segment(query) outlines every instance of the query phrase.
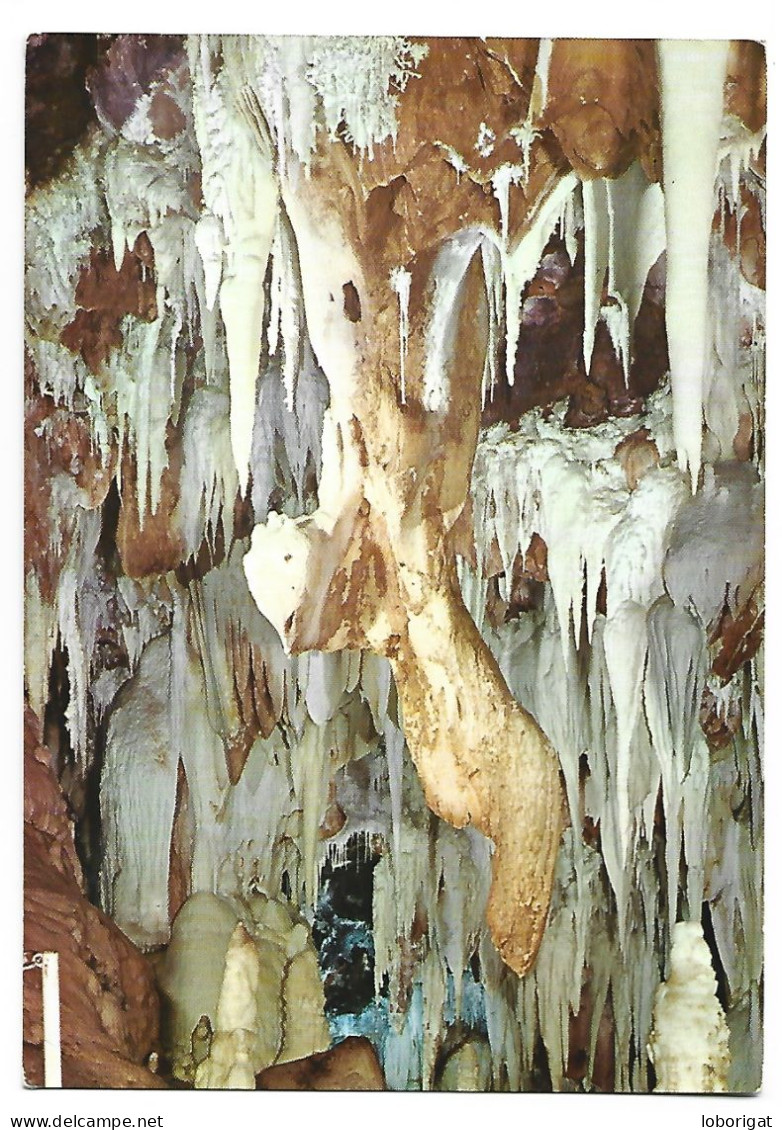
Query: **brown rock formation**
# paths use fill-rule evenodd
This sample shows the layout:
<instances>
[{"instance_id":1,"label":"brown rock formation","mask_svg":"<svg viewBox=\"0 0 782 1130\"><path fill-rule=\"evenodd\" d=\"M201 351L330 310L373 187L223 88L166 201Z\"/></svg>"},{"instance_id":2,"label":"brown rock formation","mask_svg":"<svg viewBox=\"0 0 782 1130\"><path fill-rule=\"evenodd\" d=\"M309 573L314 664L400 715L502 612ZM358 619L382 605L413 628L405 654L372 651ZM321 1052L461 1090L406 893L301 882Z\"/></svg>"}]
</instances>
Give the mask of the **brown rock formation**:
<instances>
[{"instance_id":1,"label":"brown rock formation","mask_svg":"<svg viewBox=\"0 0 782 1130\"><path fill-rule=\"evenodd\" d=\"M157 1040L158 1000L147 962L110 919L88 902L81 888L81 872L74 846L72 825L52 767L48 750L40 742L39 723L28 707L25 714L24 905L24 948L28 955L50 951L59 953L63 1085L67 1087L161 1087L163 1083L142 1065ZM33 1085L43 1085L43 1032L40 973L33 968L24 974L24 1067L26 1080Z\"/></svg>"},{"instance_id":2,"label":"brown rock formation","mask_svg":"<svg viewBox=\"0 0 782 1130\"><path fill-rule=\"evenodd\" d=\"M135 457L126 449L122 462L122 496L116 537L117 547L124 571L128 576L136 578L165 573L176 568L184 557L185 549L177 513L180 494L181 446L180 442L170 442L169 447L169 464L163 471L160 482L160 497L154 514L149 511L149 500L143 520L139 517Z\"/></svg>"},{"instance_id":3,"label":"brown rock formation","mask_svg":"<svg viewBox=\"0 0 782 1130\"><path fill-rule=\"evenodd\" d=\"M72 533L73 507L77 505L90 509L100 506L108 494L115 468L113 451L104 459L94 445L87 415L56 405L51 397L38 395L35 385L37 378L31 359L25 355L24 483L24 556L26 573L34 568L43 599L49 601L53 596L61 567L67 555ZM52 536L55 528L59 536Z\"/></svg>"},{"instance_id":4,"label":"brown rock formation","mask_svg":"<svg viewBox=\"0 0 782 1130\"><path fill-rule=\"evenodd\" d=\"M646 171L656 179L659 162L659 128L656 65L653 40L620 40L558 39L554 41L550 66L549 97L544 120L556 137L569 164L585 178L597 176L616 176L625 171L636 157L642 157Z\"/></svg>"},{"instance_id":5,"label":"brown rock formation","mask_svg":"<svg viewBox=\"0 0 782 1130\"><path fill-rule=\"evenodd\" d=\"M89 263L82 272L76 287L76 301L79 308L73 320L62 330L61 341L66 347L81 354L85 362L93 372L97 372L112 350L121 345L120 323L127 313L144 321L153 322L157 316L154 253L148 237L143 231L137 238L132 251L126 250L120 269L116 269L111 252L105 249L93 249Z\"/></svg>"},{"instance_id":6,"label":"brown rock formation","mask_svg":"<svg viewBox=\"0 0 782 1130\"><path fill-rule=\"evenodd\" d=\"M370 1041L366 1038L352 1036L347 1038L330 1050L299 1060L273 1066L264 1070L257 1078L256 1089L261 1090L332 1091L381 1091L386 1089L384 1076L376 1053Z\"/></svg>"},{"instance_id":7,"label":"brown rock formation","mask_svg":"<svg viewBox=\"0 0 782 1130\"><path fill-rule=\"evenodd\" d=\"M86 76L99 58L102 47L99 37L87 34L58 35L54 34L38 34L29 36L26 53L25 158L27 188L31 190L56 175L87 129L96 121L95 112L86 88Z\"/></svg>"}]
</instances>

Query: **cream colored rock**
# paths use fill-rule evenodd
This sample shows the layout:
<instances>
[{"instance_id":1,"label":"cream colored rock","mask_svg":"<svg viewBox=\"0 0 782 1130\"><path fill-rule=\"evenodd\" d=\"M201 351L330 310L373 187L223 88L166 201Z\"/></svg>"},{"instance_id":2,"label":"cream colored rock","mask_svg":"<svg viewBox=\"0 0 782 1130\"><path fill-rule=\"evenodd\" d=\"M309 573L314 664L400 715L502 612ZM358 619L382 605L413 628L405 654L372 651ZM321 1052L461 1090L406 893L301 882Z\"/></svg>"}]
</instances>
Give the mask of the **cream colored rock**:
<instances>
[{"instance_id":1,"label":"cream colored rock","mask_svg":"<svg viewBox=\"0 0 782 1130\"><path fill-rule=\"evenodd\" d=\"M657 1075L656 1092L697 1093L726 1092L729 1067L729 1033L724 1013L716 996L717 987L709 949L699 924L694 922L679 922L674 927L670 977L658 987L655 999L652 1030L647 1050Z\"/></svg>"},{"instance_id":2,"label":"cream colored rock","mask_svg":"<svg viewBox=\"0 0 782 1130\"><path fill-rule=\"evenodd\" d=\"M330 1036L324 1013L325 1003L316 954L307 925L287 904L258 893L245 904L200 891L186 902L173 925L172 941L162 965L159 981L168 1005L169 1022L168 1041L175 1077L194 1083L197 1089L253 1089L256 1075L270 1065L311 1055L329 1048Z\"/></svg>"},{"instance_id":3,"label":"cream colored rock","mask_svg":"<svg viewBox=\"0 0 782 1130\"><path fill-rule=\"evenodd\" d=\"M174 921L170 943L158 977L163 996L167 1004L168 1031L163 1035L171 1054L174 1076L189 1082L193 1077L192 1034L205 1017L209 1018L214 1032L228 946L238 921L236 912L228 900L206 892L198 892L188 899Z\"/></svg>"},{"instance_id":4,"label":"cream colored rock","mask_svg":"<svg viewBox=\"0 0 782 1130\"><path fill-rule=\"evenodd\" d=\"M294 956L287 967L283 987L283 1003L286 1022L283 1045L275 1062L284 1063L309 1056L315 1051L324 1051L330 1046L330 1035L323 1008L323 992L320 980L317 956L310 942L307 948L302 950Z\"/></svg>"},{"instance_id":5,"label":"cream colored rock","mask_svg":"<svg viewBox=\"0 0 782 1130\"><path fill-rule=\"evenodd\" d=\"M259 1012L260 989L263 983L264 995L268 994L269 985L268 965L264 970L260 950L240 921L233 930L226 954L224 972L217 1007L217 1025L208 1056L196 1069L195 1084L196 1089L254 1089L254 1063L268 1057L268 1062L273 1062L281 1037L281 1020L278 1009L270 1009L263 1019L267 1022L261 1026ZM270 1012L274 1018L272 1024L267 1023ZM267 1038L272 1028L272 1040Z\"/></svg>"}]
</instances>

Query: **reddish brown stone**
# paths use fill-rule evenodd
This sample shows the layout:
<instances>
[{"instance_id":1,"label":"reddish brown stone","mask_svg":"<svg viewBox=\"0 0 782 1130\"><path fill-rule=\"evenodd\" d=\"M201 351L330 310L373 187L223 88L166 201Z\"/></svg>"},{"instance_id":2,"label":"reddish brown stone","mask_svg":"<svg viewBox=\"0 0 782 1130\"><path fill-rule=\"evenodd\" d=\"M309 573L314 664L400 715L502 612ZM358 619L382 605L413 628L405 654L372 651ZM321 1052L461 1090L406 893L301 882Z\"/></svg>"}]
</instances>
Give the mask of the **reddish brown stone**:
<instances>
[{"instance_id":1,"label":"reddish brown stone","mask_svg":"<svg viewBox=\"0 0 782 1130\"><path fill-rule=\"evenodd\" d=\"M602 1093L612 1093L614 1089L615 1059L613 1011L610 996L606 999L598 1024L598 1031L593 1050L593 1036L595 1001L591 981L591 974L587 973L582 990L579 1010L576 1015L570 1017L568 1037L568 1059L565 1077L576 1083L588 1083L590 1089ZM588 1067L593 1054L595 1058L591 1072Z\"/></svg>"},{"instance_id":2,"label":"reddish brown stone","mask_svg":"<svg viewBox=\"0 0 782 1130\"><path fill-rule=\"evenodd\" d=\"M727 113L735 115L753 133L759 130L766 121L766 104L767 90L765 49L763 43L742 40L732 42L729 56L725 89L725 109Z\"/></svg>"},{"instance_id":3,"label":"reddish brown stone","mask_svg":"<svg viewBox=\"0 0 782 1130\"><path fill-rule=\"evenodd\" d=\"M329 784L329 788L326 811L319 829L319 839L324 840L336 836L344 826L347 818L344 811L336 798L336 784L333 778Z\"/></svg>"},{"instance_id":4,"label":"reddish brown stone","mask_svg":"<svg viewBox=\"0 0 782 1130\"><path fill-rule=\"evenodd\" d=\"M706 686L703 692L699 714L699 722L711 752L718 752L728 746L737 732L741 724L741 710L737 701L732 700L726 710L722 707L714 693Z\"/></svg>"},{"instance_id":5,"label":"reddish brown stone","mask_svg":"<svg viewBox=\"0 0 782 1130\"><path fill-rule=\"evenodd\" d=\"M629 381L629 392L631 396L646 398L659 387L669 368L667 337L665 322L665 297L666 257L664 252L648 273L640 307L633 327L632 344L632 357Z\"/></svg>"},{"instance_id":6,"label":"reddish brown stone","mask_svg":"<svg viewBox=\"0 0 782 1130\"><path fill-rule=\"evenodd\" d=\"M650 271L633 331L631 364L628 383L604 321L596 325L593 355L588 377L585 370L583 354L584 311L583 241L579 237L579 251L572 265L561 238L554 234L548 244L535 275L526 288L522 299L519 336L512 387L502 377L484 406L480 423L485 427L503 419L513 428L522 414L532 408L550 405L561 399L570 398L565 422L568 427L589 427L612 416L627 417L643 411L645 397L658 387L668 368L664 305L664 256ZM502 372L505 358L498 354L497 367ZM603 303L610 301L604 289Z\"/></svg>"},{"instance_id":7,"label":"reddish brown stone","mask_svg":"<svg viewBox=\"0 0 782 1130\"><path fill-rule=\"evenodd\" d=\"M584 322L583 273L583 253L577 257L575 265L571 264L562 240L556 235L549 242L537 271L523 294L520 316L520 330L514 368L514 383L511 387L502 375L483 411L481 425L486 426L501 419L513 425L523 413L536 406L551 404L574 393L585 380L582 351L582 339ZM504 374L504 355L496 358L498 370Z\"/></svg>"},{"instance_id":8,"label":"reddish brown stone","mask_svg":"<svg viewBox=\"0 0 782 1130\"><path fill-rule=\"evenodd\" d=\"M43 600L52 601L61 568L69 549L75 513L74 504L91 509L103 504L114 474L115 459L113 449L105 460L93 444L88 415L57 406L51 397L41 395L32 361L27 355L25 361L24 482L24 549L25 571L35 570Z\"/></svg>"},{"instance_id":9,"label":"reddish brown stone","mask_svg":"<svg viewBox=\"0 0 782 1130\"><path fill-rule=\"evenodd\" d=\"M157 1041L159 1002L146 961L114 923L85 899L80 884L80 873L73 844L73 832L46 747L40 746L38 722L28 709L25 721L24 942L25 953L58 952L60 971L61 1029L64 1086L115 1087L158 1087L164 1084L141 1065ZM24 1061L26 1078L31 1085L42 1085L42 1010L40 973L33 969L24 975Z\"/></svg>"},{"instance_id":10,"label":"reddish brown stone","mask_svg":"<svg viewBox=\"0 0 782 1130\"><path fill-rule=\"evenodd\" d=\"M116 536L116 543L124 572L129 576L137 579L152 575L165 573L176 568L184 558L185 548L180 528L177 509L180 495L181 447L177 441L169 444L169 464L161 476L160 495L156 511L151 513L149 507L149 488L147 507L143 520L139 519L135 459L126 448L123 456L122 471L122 496Z\"/></svg>"},{"instance_id":11,"label":"reddish brown stone","mask_svg":"<svg viewBox=\"0 0 782 1130\"><path fill-rule=\"evenodd\" d=\"M740 264L742 273L749 283L765 290L766 238L761 206L757 196L747 188L746 184L741 184L739 212L726 204L718 209L714 216L713 230L721 232L726 247L733 257L739 252Z\"/></svg>"},{"instance_id":12,"label":"reddish brown stone","mask_svg":"<svg viewBox=\"0 0 782 1130\"><path fill-rule=\"evenodd\" d=\"M604 388L592 383L585 381L571 397L564 420L565 426L575 428L590 427L603 422L609 417L608 396ZM598 340L603 337L599 324L596 333L596 349Z\"/></svg>"},{"instance_id":13,"label":"reddish brown stone","mask_svg":"<svg viewBox=\"0 0 782 1130\"><path fill-rule=\"evenodd\" d=\"M737 431L732 444L736 459L742 462L748 462L754 455L754 422L751 413L745 412L740 415Z\"/></svg>"},{"instance_id":14,"label":"reddish brown stone","mask_svg":"<svg viewBox=\"0 0 782 1130\"><path fill-rule=\"evenodd\" d=\"M760 588L756 588L746 602L734 612L726 608L712 633L710 641L713 656L712 670L724 683L728 682L744 663L751 659L757 652L763 639L764 629L764 610Z\"/></svg>"},{"instance_id":15,"label":"reddish brown stone","mask_svg":"<svg viewBox=\"0 0 782 1130\"><path fill-rule=\"evenodd\" d=\"M156 137L165 140L170 140L183 131L186 125L186 119L181 109L171 95L162 90L156 92L149 103L148 116Z\"/></svg>"},{"instance_id":16,"label":"reddish brown stone","mask_svg":"<svg viewBox=\"0 0 782 1130\"><path fill-rule=\"evenodd\" d=\"M177 767L177 786L169 852L168 885L168 899L169 921L173 921L182 906L191 893L191 875L190 866L192 854L192 814L188 808L189 790L181 759Z\"/></svg>"},{"instance_id":17,"label":"reddish brown stone","mask_svg":"<svg viewBox=\"0 0 782 1130\"><path fill-rule=\"evenodd\" d=\"M614 454L622 466L626 476L628 485L630 490L635 490L639 482L650 470L658 465L660 457L657 445L646 428L642 428L627 436L617 445Z\"/></svg>"},{"instance_id":18,"label":"reddish brown stone","mask_svg":"<svg viewBox=\"0 0 782 1130\"><path fill-rule=\"evenodd\" d=\"M334 1091L381 1091L386 1089L385 1081L376 1052L370 1041L364 1037L350 1036L330 1050L299 1060L273 1066L263 1071L257 1078L257 1090Z\"/></svg>"},{"instance_id":19,"label":"reddish brown stone","mask_svg":"<svg viewBox=\"0 0 782 1130\"><path fill-rule=\"evenodd\" d=\"M91 372L97 372L113 350L123 344L120 326L123 316L130 314L150 323L157 318L156 290L153 249L145 232L137 237L133 251L126 250L119 272L115 267L112 252L93 247L89 263L83 268L76 286L76 301L79 307L74 318L62 331L60 341L71 351L80 353Z\"/></svg>"},{"instance_id":20,"label":"reddish brown stone","mask_svg":"<svg viewBox=\"0 0 782 1130\"><path fill-rule=\"evenodd\" d=\"M544 120L555 135L569 163L582 177L619 176L641 153L646 155L647 172L659 163L655 151L659 145L658 99L654 47L653 41L568 39L556 39L553 44L549 73L549 97Z\"/></svg>"}]
</instances>

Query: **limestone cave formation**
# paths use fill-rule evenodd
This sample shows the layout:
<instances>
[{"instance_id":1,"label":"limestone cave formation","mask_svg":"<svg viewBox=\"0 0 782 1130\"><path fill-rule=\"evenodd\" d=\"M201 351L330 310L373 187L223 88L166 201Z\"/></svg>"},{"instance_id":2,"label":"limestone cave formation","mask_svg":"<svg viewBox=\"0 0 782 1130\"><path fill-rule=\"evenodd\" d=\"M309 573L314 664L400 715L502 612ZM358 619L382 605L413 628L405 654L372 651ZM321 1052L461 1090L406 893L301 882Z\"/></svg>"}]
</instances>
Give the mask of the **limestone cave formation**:
<instances>
[{"instance_id":1,"label":"limestone cave formation","mask_svg":"<svg viewBox=\"0 0 782 1130\"><path fill-rule=\"evenodd\" d=\"M59 955L61 1066L64 1087L752 1093L761 1085L763 962L763 718L766 63L760 43L706 41L37 34L28 40L26 116L25 485L25 895L24 1076L44 1084L41 953Z\"/></svg>"}]
</instances>

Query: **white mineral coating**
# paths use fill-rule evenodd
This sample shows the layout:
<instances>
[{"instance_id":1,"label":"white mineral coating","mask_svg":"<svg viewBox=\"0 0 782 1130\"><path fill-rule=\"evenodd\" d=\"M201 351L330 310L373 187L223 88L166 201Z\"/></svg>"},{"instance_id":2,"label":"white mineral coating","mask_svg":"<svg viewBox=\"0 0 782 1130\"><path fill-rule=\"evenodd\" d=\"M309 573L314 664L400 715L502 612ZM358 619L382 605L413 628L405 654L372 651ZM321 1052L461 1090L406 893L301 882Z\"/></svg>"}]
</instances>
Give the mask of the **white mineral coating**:
<instances>
[{"instance_id":1,"label":"white mineral coating","mask_svg":"<svg viewBox=\"0 0 782 1130\"><path fill-rule=\"evenodd\" d=\"M615 301L602 307L601 315L608 327L616 355L623 364L625 383L629 382L632 331L641 302L649 271L665 249L665 228L663 194L659 184L650 184L640 164L636 161L620 178L605 181L606 201L608 209L609 239L607 291Z\"/></svg>"},{"instance_id":2,"label":"white mineral coating","mask_svg":"<svg viewBox=\"0 0 782 1130\"><path fill-rule=\"evenodd\" d=\"M679 467L690 475L693 493L697 487L701 463L704 374L709 337L709 292L708 249L715 203L715 181L720 133L723 117L723 93L730 42L726 41L660 40L657 48L660 73L663 152L663 178L667 240L666 319L674 408L674 429Z\"/></svg>"},{"instance_id":3,"label":"white mineral coating","mask_svg":"<svg viewBox=\"0 0 782 1130\"><path fill-rule=\"evenodd\" d=\"M669 920L675 921L683 833L688 844L687 857L693 864L693 872L704 855L705 817L693 823L685 809L685 797L698 776L692 767L693 752L698 746L698 715L705 679L705 639L703 629L686 609L674 605L668 597L662 597L650 611L648 621L649 656L644 681L644 710L655 753L660 766L667 835L665 845ZM706 781L698 781L701 798L705 800L707 789ZM697 835L701 841L697 849L694 841Z\"/></svg>"},{"instance_id":4,"label":"white mineral coating","mask_svg":"<svg viewBox=\"0 0 782 1130\"><path fill-rule=\"evenodd\" d=\"M162 476L168 464L166 433L175 399L176 388L172 389L170 375L171 331L164 335L164 318L150 323L138 322L127 326L126 345L128 353L114 352L107 366L112 387L116 390L116 409L118 417L120 451L125 447L134 452L136 459L136 491L139 522L142 527L147 510L155 514L159 502Z\"/></svg>"},{"instance_id":5,"label":"white mineral coating","mask_svg":"<svg viewBox=\"0 0 782 1130\"><path fill-rule=\"evenodd\" d=\"M400 400L402 404L406 404L406 366L409 330L409 308L410 288L412 277L411 273L402 266L392 268L389 279L392 288L397 295L399 310L399 345L400 357L399 361L400 373Z\"/></svg>"},{"instance_id":6,"label":"white mineral coating","mask_svg":"<svg viewBox=\"0 0 782 1130\"><path fill-rule=\"evenodd\" d=\"M728 1027L716 994L717 986L710 953L698 922L679 922L674 925L672 932L671 967L668 979L659 986L655 997L653 1023L647 1051L655 1069L657 1080L655 1090L662 1093L705 1093L726 1091L730 1061Z\"/></svg>"},{"instance_id":7,"label":"white mineral coating","mask_svg":"<svg viewBox=\"0 0 782 1130\"><path fill-rule=\"evenodd\" d=\"M277 223L279 189L268 130L262 128L257 107L247 85L240 40L228 36L223 44L223 67L216 72L208 37L192 37L188 44L193 78L193 115L202 167L202 191L206 208L196 243L203 262L207 293L207 307L211 309L218 287L220 310L225 327L230 381L230 431L232 448L240 486L244 491L248 481L258 372L264 321L264 279Z\"/></svg>"},{"instance_id":8,"label":"white mineral coating","mask_svg":"<svg viewBox=\"0 0 782 1130\"><path fill-rule=\"evenodd\" d=\"M209 212L203 212L195 227L195 243L203 265L206 307L209 311L213 309L218 296L222 277L224 235L221 222L218 217Z\"/></svg>"},{"instance_id":9,"label":"white mineral coating","mask_svg":"<svg viewBox=\"0 0 782 1130\"><path fill-rule=\"evenodd\" d=\"M264 279L273 236L277 202L277 185L269 166L260 165L248 190L247 169L236 170L232 184L231 201L237 221L227 248L226 265L220 292L220 308L225 327L230 377L231 408L230 413L232 446L240 484L244 490L248 482L255 404L255 394L260 355L264 310Z\"/></svg>"},{"instance_id":10,"label":"white mineral coating","mask_svg":"<svg viewBox=\"0 0 782 1130\"><path fill-rule=\"evenodd\" d=\"M76 313L75 289L80 270L89 260L95 231L107 220L102 190L96 174L103 142L95 137L92 142L75 150L68 175L38 188L31 193L25 206L25 311L27 326L31 332L42 337L55 339Z\"/></svg>"},{"instance_id":11,"label":"white mineral coating","mask_svg":"<svg viewBox=\"0 0 782 1130\"><path fill-rule=\"evenodd\" d=\"M196 555L205 537L214 545L218 522L222 522L227 545L233 536L234 503L238 487L238 480L233 458L229 426L229 395L219 387L208 385L196 389L187 406L183 429L183 464L180 479L180 497L179 512L186 553Z\"/></svg>"},{"instance_id":12,"label":"white mineral coating","mask_svg":"<svg viewBox=\"0 0 782 1130\"><path fill-rule=\"evenodd\" d=\"M321 441L325 412L329 399L328 384L313 355L310 346L305 342L301 364L297 372L292 407L288 405L287 394L279 361L273 361L260 379L256 409L251 460L253 509L258 520L266 520L273 498L279 498L279 477L282 447L289 472L290 487L285 502L285 511L291 515L304 513L310 500L311 483L313 471L319 478L321 469Z\"/></svg>"},{"instance_id":13,"label":"white mineral coating","mask_svg":"<svg viewBox=\"0 0 782 1130\"><path fill-rule=\"evenodd\" d=\"M271 511L265 525L258 524L252 531L250 549L242 561L249 589L258 607L274 627L285 646L292 617L299 606L305 593L311 544L305 532L301 529L302 523Z\"/></svg>"},{"instance_id":14,"label":"white mineral coating","mask_svg":"<svg viewBox=\"0 0 782 1130\"><path fill-rule=\"evenodd\" d=\"M389 138L395 139L397 131L396 110L399 92L404 91L417 66L429 51L425 45L412 44L401 36L332 36L317 38L314 43L306 76L309 83L315 87L322 104L329 136L333 139L340 124L345 124L347 138L357 150L366 152L372 160L374 147Z\"/></svg>"},{"instance_id":15,"label":"white mineral coating","mask_svg":"<svg viewBox=\"0 0 782 1130\"><path fill-rule=\"evenodd\" d=\"M608 327L617 357L621 360L627 382L631 357L630 340L649 271L665 248L665 226L662 190L658 184L650 184L639 162L634 162L623 175L615 179L598 179L582 182L585 271L585 321L583 352L586 370L590 370L597 322L602 318ZM611 302L603 306L602 297L604 284Z\"/></svg>"},{"instance_id":16,"label":"white mineral coating","mask_svg":"<svg viewBox=\"0 0 782 1130\"><path fill-rule=\"evenodd\" d=\"M756 471L721 470L714 479L734 502L724 502L713 527L703 518L704 536L725 546L726 569L717 564L717 550L697 553L680 583L681 607L674 607L662 583L673 551L678 523L696 506L674 466L655 467L630 493L614 452L620 436L638 424L616 420L578 433L563 426L564 405L544 420L538 412L527 414L514 434L500 424L484 433L476 453L472 482L476 550L480 563L495 542L508 575L517 552L526 550L535 531L547 541L550 582L542 613L524 617L494 634L485 620L486 588L465 565L461 572L465 601L477 594L472 613L489 639L514 696L532 711L559 752L574 827L587 815L601 827L601 850L616 901L624 955L642 951L650 961L654 953L659 880L643 845L653 821L661 782L669 824L680 832L667 840L666 867L672 877L667 911L672 922L680 892L680 863L687 865L681 893L689 906L700 906L704 881L720 851L710 842L705 806L710 790L708 756L698 725L706 641L703 624L692 610L693 579L707 555L716 598L730 575L739 583L744 571L732 568L732 523L748 528ZM577 921L586 903L594 907L601 897L587 878L589 853L566 845L564 851L577 877L567 901ZM647 424L668 464L672 450L667 393L650 397ZM732 895L719 900L720 952L730 964L741 930L741 913L725 914L726 907L735 906ZM639 983L622 982L611 959L604 971L606 988L613 978L617 992L632 994L628 1006L637 1026L652 1008ZM551 1063L562 1057L556 1021L562 1003L546 989L545 1021ZM576 657L572 623L585 604L591 639L589 656ZM750 878L735 874L724 878L754 924ZM604 569L607 581L607 617L596 612L594 591ZM537 965L544 969L552 959L546 940L555 931L553 910ZM634 874L642 876L644 927L639 931ZM582 795L579 788L579 766L584 756L590 772ZM598 960L596 945L587 939L586 965ZM749 973L735 974L742 988L752 980ZM521 1012L544 1007L532 997ZM542 1012L531 1025L544 1025ZM553 979L564 985L561 970ZM727 820L717 838L727 833Z\"/></svg>"}]
</instances>

